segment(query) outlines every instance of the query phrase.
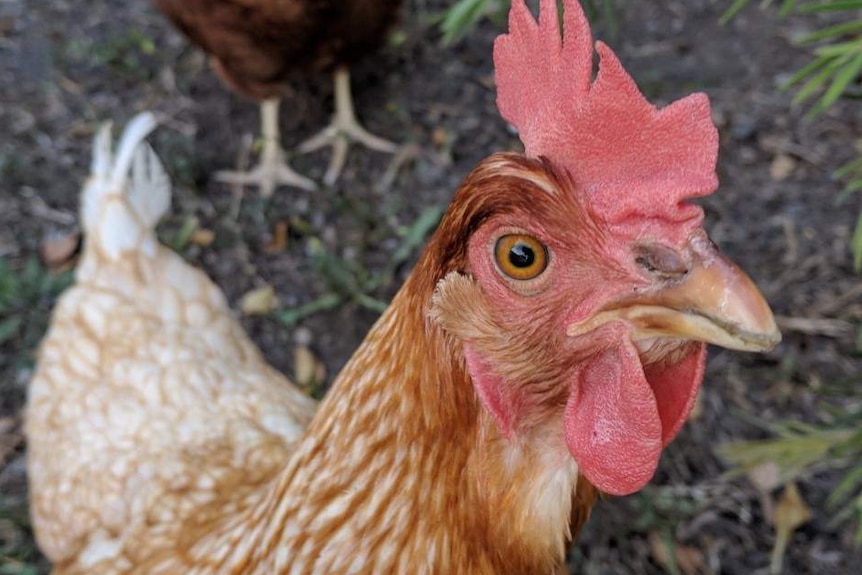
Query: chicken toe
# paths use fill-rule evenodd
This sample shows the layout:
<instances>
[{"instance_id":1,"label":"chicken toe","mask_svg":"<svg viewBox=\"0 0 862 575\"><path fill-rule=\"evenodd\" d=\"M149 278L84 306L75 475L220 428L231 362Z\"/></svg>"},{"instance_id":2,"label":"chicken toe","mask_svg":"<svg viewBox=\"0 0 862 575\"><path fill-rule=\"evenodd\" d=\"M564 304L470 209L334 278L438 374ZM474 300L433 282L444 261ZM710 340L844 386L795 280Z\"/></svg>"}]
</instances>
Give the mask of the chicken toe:
<instances>
[{"instance_id":1,"label":"chicken toe","mask_svg":"<svg viewBox=\"0 0 862 575\"><path fill-rule=\"evenodd\" d=\"M314 192L317 188L317 184L312 180L294 171L285 161L284 152L280 144L278 121L279 99L268 99L261 104L262 133L263 147L259 164L254 168L248 171L218 171L215 176L217 180L224 183L255 186L259 188L261 195L265 197L271 197L275 189L280 185L291 186Z\"/></svg>"},{"instance_id":2,"label":"chicken toe","mask_svg":"<svg viewBox=\"0 0 862 575\"><path fill-rule=\"evenodd\" d=\"M348 69L344 67L339 67L334 74L335 90L335 111L332 122L324 129L301 144L297 150L301 153L308 153L331 145L333 149L332 156L323 180L328 185L333 185L339 176L345 164L348 147L351 140L358 142L373 150L389 153L395 153L400 147L394 143L368 132L359 122L355 115L350 87L350 78Z\"/></svg>"}]
</instances>

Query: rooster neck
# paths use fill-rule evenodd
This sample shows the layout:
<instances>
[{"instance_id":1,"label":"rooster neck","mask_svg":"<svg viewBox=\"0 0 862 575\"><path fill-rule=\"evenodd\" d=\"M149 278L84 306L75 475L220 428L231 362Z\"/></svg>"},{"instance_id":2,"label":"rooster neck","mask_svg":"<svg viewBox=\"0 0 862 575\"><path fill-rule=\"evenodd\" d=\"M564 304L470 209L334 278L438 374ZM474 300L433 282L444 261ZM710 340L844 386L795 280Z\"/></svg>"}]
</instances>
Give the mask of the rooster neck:
<instances>
[{"instance_id":1,"label":"rooster neck","mask_svg":"<svg viewBox=\"0 0 862 575\"><path fill-rule=\"evenodd\" d=\"M266 502L271 537L259 547L270 552L259 564L269 571L298 570L302 572L421 572L420 566L435 572L506 573L547 573L564 557L577 469L572 459L559 456L562 430L535 438L502 439L494 423L481 408L457 351L425 317L430 292L404 287L337 379L297 451Z\"/></svg>"}]
</instances>

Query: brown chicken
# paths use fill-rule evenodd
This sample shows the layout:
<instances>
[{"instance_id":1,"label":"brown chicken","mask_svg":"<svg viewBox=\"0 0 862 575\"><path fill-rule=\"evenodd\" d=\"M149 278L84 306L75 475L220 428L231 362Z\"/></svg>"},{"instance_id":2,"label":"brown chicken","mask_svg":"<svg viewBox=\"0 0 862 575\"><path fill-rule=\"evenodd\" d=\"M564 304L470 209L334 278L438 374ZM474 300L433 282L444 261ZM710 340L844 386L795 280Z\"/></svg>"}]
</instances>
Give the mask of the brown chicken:
<instances>
[{"instance_id":1,"label":"brown chicken","mask_svg":"<svg viewBox=\"0 0 862 575\"><path fill-rule=\"evenodd\" d=\"M132 152L154 123L145 115L130 126L112 163L104 130L96 147L93 173L83 192L82 215L88 240L74 287L63 296L41 350L27 412L32 508L37 539L59 573L465 573L547 574L562 563L567 542L587 518L598 491L626 495L644 486L654 474L662 448L676 435L690 411L703 377L707 342L742 350L767 350L780 339L767 303L744 273L720 255L702 228L702 211L684 200L714 190L717 137L704 96L689 97L658 111L645 101L610 50L600 43L601 69L593 82L590 30L576 1L565 1L565 42L561 42L555 0L542 0L539 24L519 0L511 10L510 33L495 44L499 108L520 130L528 154L494 154L480 163L465 179L411 275L338 377L313 416L314 405L264 363L232 316L216 286L156 241L151 229L168 204L169 184L151 151Z\"/></svg>"},{"instance_id":2,"label":"brown chicken","mask_svg":"<svg viewBox=\"0 0 862 575\"><path fill-rule=\"evenodd\" d=\"M335 112L331 125L301 145L298 150L303 154L332 144L333 154L323 181L330 185L336 181L345 163L349 138L382 152L394 152L397 146L368 132L356 120L350 88L349 66L382 43L390 26L395 22L401 0L153 0L158 9L168 16L178 28L210 55L214 69L229 86L245 96L263 101L261 107L263 147L259 166L250 172L220 172L217 177L224 182L257 185L264 196L270 196L278 184L291 185L310 190L317 188L315 182L293 171L285 161L279 135L278 110L283 83L298 73L334 71L335 87Z\"/></svg>"}]
</instances>

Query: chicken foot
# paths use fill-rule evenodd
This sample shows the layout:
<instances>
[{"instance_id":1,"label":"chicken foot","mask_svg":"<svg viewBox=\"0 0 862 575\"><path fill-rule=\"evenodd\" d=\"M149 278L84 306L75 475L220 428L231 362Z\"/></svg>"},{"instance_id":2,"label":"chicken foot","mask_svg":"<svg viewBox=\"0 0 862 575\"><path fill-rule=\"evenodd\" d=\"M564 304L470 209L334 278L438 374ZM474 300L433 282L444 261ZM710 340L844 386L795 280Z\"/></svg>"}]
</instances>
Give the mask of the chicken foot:
<instances>
[{"instance_id":1,"label":"chicken foot","mask_svg":"<svg viewBox=\"0 0 862 575\"><path fill-rule=\"evenodd\" d=\"M350 86L350 79L349 70L345 67L339 67L334 74L335 98L335 112L331 123L319 133L305 141L299 146L298 151L303 154L317 150L326 146L332 146L333 150L331 159L323 180L328 185L333 185L341 173L345 163L350 139L360 143L371 149L388 153L394 153L399 149L396 144L368 132L358 121L355 114Z\"/></svg>"},{"instance_id":2,"label":"chicken foot","mask_svg":"<svg viewBox=\"0 0 862 575\"><path fill-rule=\"evenodd\" d=\"M215 176L218 181L233 184L257 186L263 197L271 197L275 189L279 185L293 186L310 191L315 191L317 187L316 183L310 179L294 171L286 162L280 140L278 121L278 110L280 102L278 98L266 99L261 104L261 122L263 145L260 162L256 167L249 171L219 171Z\"/></svg>"}]
</instances>

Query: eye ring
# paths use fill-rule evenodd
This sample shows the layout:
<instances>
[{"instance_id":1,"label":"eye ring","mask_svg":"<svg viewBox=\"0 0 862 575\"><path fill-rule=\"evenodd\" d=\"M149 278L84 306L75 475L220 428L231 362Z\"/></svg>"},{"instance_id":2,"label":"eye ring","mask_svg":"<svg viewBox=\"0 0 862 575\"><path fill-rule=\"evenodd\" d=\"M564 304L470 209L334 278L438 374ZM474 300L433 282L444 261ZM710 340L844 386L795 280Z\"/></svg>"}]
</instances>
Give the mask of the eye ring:
<instances>
[{"instance_id":1,"label":"eye ring","mask_svg":"<svg viewBox=\"0 0 862 575\"><path fill-rule=\"evenodd\" d=\"M512 279L523 281L534 279L544 272L548 265L548 251L545 245L534 237L526 234L513 233L502 236L495 243L494 254L496 263L499 270L506 276Z\"/></svg>"}]
</instances>

